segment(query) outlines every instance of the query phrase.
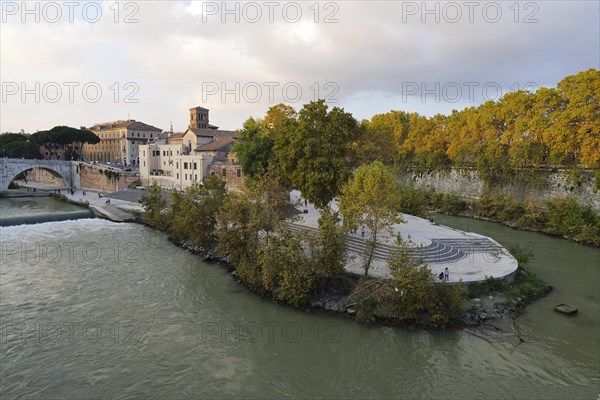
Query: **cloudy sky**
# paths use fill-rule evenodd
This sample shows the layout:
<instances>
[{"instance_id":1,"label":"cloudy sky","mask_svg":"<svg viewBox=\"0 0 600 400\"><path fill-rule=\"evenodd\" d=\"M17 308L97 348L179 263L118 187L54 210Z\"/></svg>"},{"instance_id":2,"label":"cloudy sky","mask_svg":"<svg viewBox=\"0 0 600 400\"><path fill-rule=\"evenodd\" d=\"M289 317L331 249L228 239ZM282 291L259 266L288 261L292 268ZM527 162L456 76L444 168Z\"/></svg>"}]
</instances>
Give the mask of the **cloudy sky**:
<instances>
[{"instance_id":1,"label":"cloudy sky","mask_svg":"<svg viewBox=\"0 0 600 400\"><path fill-rule=\"evenodd\" d=\"M199 105L211 109L210 122L224 129L238 129L249 116L261 117L271 105L283 102L298 108L309 101L324 97L330 105L342 107L360 120L394 109L432 115L479 104L514 89L554 85L564 77L589 68L600 68L600 1L476 1L468 2L352 1L242 2L180 1L26 2L1 1L0 77L2 82L0 132L34 132L58 125L87 126L100 122L131 118L168 130L171 123L177 132L188 128L188 108Z\"/></svg>"}]
</instances>

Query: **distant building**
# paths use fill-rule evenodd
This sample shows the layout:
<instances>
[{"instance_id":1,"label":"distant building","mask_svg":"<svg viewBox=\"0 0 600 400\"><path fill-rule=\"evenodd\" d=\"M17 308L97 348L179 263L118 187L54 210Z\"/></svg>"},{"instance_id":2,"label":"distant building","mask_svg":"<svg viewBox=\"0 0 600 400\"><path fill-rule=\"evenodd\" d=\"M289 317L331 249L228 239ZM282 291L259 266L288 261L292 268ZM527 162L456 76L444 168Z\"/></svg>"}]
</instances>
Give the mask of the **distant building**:
<instances>
[{"instance_id":1,"label":"distant building","mask_svg":"<svg viewBox=\"0 0 600 400\"><path fill-rule=\"evenodd\" d=\"M73 142L66 145L45 144L39 146L39 151L42 156L44 160L64 160L70 157L78 157L82 153L82 149L83 145L79 142ZM67 157L65 157L65 153L67 153Z\"/></svg>"},{"instance_id":2,"label":"distant building","mask_svg":"<svg viewBox=\"0 0 600 400\"><path fill-rule=\"evenodd\" d=\"M183 190L194 182L202 183L207 175L216 174L225 179L228 187L233 188L241 186L243 179L241 167L231 152L236 133L232 131L218 130L218 127L209 124L208 114L210 110L200 107L190 108L190 128L181 133L165 132L154 139L151 143L140 145L140 176L142 183L147 185L155 181L163 188Z\"/></svg>"},{"instance_id":3,"label":"distant building","mask_svg":"<svg viewBox=\"0 0 600 400\"><path fill-rule=\"evenodd\" d=\"M83 158L88 161L110 162L114 163L134 166L139 165L139 146L147 143L157 138L161 133L161 129L155 127L141 122L130 119L125 121L119 121L97 124L87 129L95 133L100 139L99 144L84 144L82 154Z\"/></svg>"}]
</instances>

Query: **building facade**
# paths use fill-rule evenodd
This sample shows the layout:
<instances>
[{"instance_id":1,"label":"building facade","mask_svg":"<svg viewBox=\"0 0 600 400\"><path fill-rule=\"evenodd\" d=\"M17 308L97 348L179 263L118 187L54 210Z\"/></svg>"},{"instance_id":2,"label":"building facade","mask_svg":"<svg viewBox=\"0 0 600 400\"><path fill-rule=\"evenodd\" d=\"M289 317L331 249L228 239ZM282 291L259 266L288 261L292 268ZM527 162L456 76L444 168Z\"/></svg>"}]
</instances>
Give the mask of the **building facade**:
<instances>
[{"instance_id":1,"label":"building facade","mask_svg":"<svg viewBox=\"0 0 600 400\"><path fill-rule=\"evenodd\" d=\"M162 133L161 129L152 126L139 121L131 120L119 121L97 124L87 129L96 134L100 139L99 144L84 144L82 154L83 159L86 161L108 162L130 166L138 166L140 161L139 154L139 146L154 140Z\"/></svg>"},{"instance_id":2,"label":"building facade","mask_svg":"<svg viewBox=\"0 0 600 400\"><path fill-rule=\"evenodd\" d=\"M190 109L190 127L185 132L179 133L168 132L161 135L148 144L140 145L139 149L140 159L140 178L143 184L148 185L155 181L163 188L182 190L196 182L201 183L207 175L216 174L226 180L227 187L232 188L241 186L243 179L242 170L231 150L235 140L235 132L219 130L208 122L208 110L200 107ZM208 128L199 128L193 126L205 126Z\"/></svg>"}]
</instances>

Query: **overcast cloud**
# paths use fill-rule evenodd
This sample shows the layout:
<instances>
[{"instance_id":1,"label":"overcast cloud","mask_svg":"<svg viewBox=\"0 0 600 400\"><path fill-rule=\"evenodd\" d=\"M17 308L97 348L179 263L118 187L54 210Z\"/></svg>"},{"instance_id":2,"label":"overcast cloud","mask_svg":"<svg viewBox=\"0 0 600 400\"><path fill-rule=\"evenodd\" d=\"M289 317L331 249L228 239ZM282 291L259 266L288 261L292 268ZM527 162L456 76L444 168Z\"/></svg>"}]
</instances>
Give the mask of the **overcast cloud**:
<instances>
[{"instance_id":1,"label":"overcast cloud","mask_svg":"<svg viewBox=\"0 0 600 400\"><path fill-rule=\"evenodd\" d=\"M589 68L600 68L600 1L469 2L375 2L371 1L299 2L182 2L176 1L82 2L69 6L62 2L27 2L29 14L23 12L23 2L2 1L1 48L1 68L2 94L0 130L34 132L58 125L89 126L98 122L133 118L167 130L171 122L178 132L188 126L188 108L200 105L211 109L211 122L225 129L238 129L248 116L262 116L271 105L286 101L297 108L318 96L328 98L330 104L342 107L359 119L396 109L431 115L482 103L485 99L518 87L554 86L564 77Z\"/></svg>"}]
</instances>

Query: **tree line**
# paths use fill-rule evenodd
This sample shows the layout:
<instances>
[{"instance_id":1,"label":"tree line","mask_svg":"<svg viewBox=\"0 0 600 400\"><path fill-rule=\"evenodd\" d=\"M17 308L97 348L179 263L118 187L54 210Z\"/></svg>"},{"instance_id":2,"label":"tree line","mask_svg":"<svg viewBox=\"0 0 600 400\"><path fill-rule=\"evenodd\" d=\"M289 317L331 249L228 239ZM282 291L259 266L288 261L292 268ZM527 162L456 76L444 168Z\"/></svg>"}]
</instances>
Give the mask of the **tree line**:
<instances>
[{"instance_id":1,"label":"tree line","mask_svg":"<svg viewBox=\"0 0 600 400\"><path fill-rule=\"evenodd\" d=\"M438 114L431 117L400 111L391 111L359 122L349 113L337 107L330 110L323 101L311 102L297 112L292 107L281 104L271 107L263 118L249 118L240 130L235 149L246 175L253 177L270 167L276 172L280 181L300 189L304 195L319 206L327 204L335 195L354 169L362 164L378 161L401 170L410 169L418 171L454 168L474 168L489 186L517 178L526 178L540 168L560 167L575 170L586 168L600 168L600 70L590 69L566 77L558 83L556 88L541 88L534 93L522 90L508 93L498 100L471 107L445 115Z\"/></svg>"},{"instance_id":2,"label":"tree line","mask_svg":"<svg viewBox=\"0 0 600 400\"><path fill-rule=\"evenodd\" d=\"M40 131L30 135L15 133L3 133L0 137L0 150L2 153L2 157L16 158L37 159L44 158L40 151L40 146L49 151L64 150L63 156L63 160L80 159L82 146L84 143L97 144L101 140L98 136L89 130L72 128L67 126L56 126L49 130L45 131Z\"/></svg>"}]
</instances>

